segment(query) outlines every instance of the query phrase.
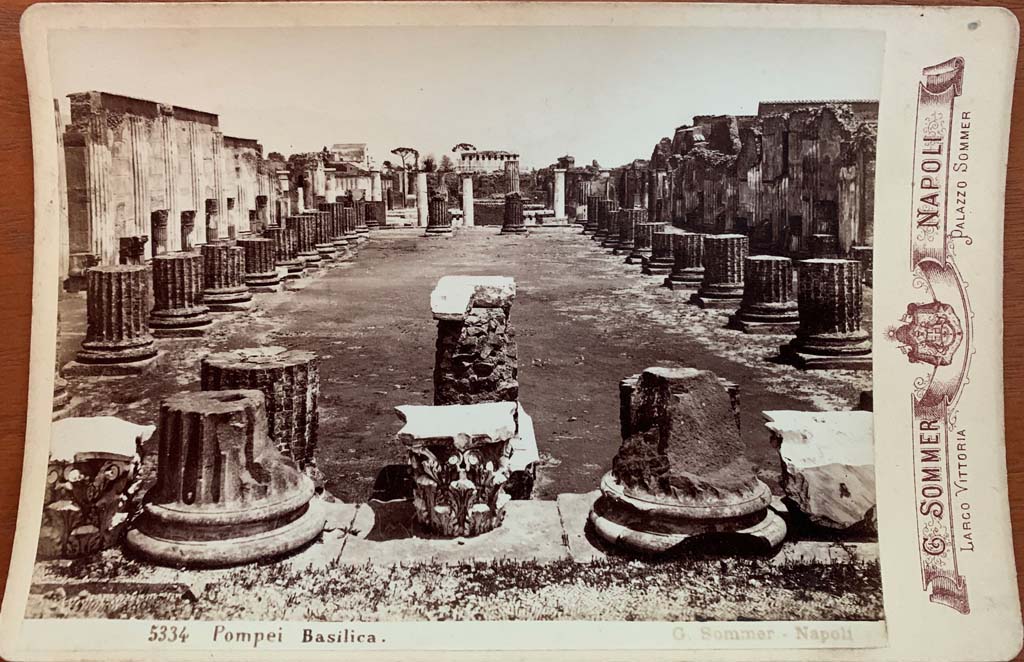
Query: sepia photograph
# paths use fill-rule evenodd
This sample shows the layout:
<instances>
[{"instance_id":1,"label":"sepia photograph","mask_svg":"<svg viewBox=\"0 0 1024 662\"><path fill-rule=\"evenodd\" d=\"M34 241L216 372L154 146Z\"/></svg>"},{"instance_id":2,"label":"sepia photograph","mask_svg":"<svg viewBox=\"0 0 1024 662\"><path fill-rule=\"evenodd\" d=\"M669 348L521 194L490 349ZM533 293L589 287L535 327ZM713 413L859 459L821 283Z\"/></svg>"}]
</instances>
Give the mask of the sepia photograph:
<instances>
[{"instance_id":1,"label":"sepia photograph","mask_svg":"<svg viewBox=\"0 0 1024 662\"><path fill-rule=\"evenodd\" d=\"M379 621L806 621L793 646L848 639L843 622L884 621L876 507L871 335L876 144L884 35L874 31L620 27L421 27L251 28L53 31L48 44L59 167L59 302L49 468L26 618L348 622ZM375 636L349 627L310 639L371 642ZM757 639L757 627L722 632L724 639ZM255 636L219 624L214 639Z\"/></svg>"}]
</instances>

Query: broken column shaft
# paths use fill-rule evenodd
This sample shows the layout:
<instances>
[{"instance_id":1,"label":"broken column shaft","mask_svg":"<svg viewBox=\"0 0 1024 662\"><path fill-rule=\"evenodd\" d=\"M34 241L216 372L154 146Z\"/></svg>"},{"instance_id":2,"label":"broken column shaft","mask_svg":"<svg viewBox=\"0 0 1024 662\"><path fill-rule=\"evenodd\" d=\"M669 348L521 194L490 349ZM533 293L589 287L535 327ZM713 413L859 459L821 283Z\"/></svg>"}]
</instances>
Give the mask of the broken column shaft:
<instances>
[{"instance_id":1,"label":"broken column shaft","mask_svg":"<svg viewBox=\"0 0 1024 662\"><path fill-rule=\"evenodd\" d=\"M260 292L274 292L280 290L281 278L276 268L274 243L271 239L261 238L246 238L237 240L237 246L243 250L244 256L245 273L244 280L251 291Z\"/></svg>"},{"instance_id":2,"label":"broken column shaft","mask_svg":"<svg viewBox=\"0 0 1024 662\"><path fill-rule=\"evenodd\" d=\"M739 309L730 319L729 326L747 333L791 333L796 330L799 320L796 301L793 291L793 270L792 261L786 257L760 255L746 258L745 265L743 298Z\"/></svg>"},{"instance_id":3,"label":"broken column shaft","mask_svg":"<svg viewBox=\"0 0 1024 662\"><path fill-rule=\"evenodd\" d=\"M438 235L445 235L453 233L451 218L446 199L441 195L436 193L429 198L428 215L428 223L425 232L425 236Z\"/></svg>"},{"instance_id":4,"label":"broken column shaft","mask_svg":"<svg viewBox=\"0 0 1024 662\"><path fill-rule=\"evenodd\" d=\"M799 326L795 338L781 349L782 358L803 369L820 368L872 369L870 335L862 329L863 289L859 262L853 260L831 259L813 259L799 262L798 285Z\"/></svg>"},{"instance_id":5,"label":"broken column shaft","mask_svg":"<svg viewBox=\"0 0 1024 662\"><path fill-rule=\"evenodd\" d=\"M164 337L200 336L204 334L212 322L208 307L204 302L204 258L199 252L179 252L156 256L152 262L154 297L154 305L149 317L149 324L155 336Z\"/></svg>"},{"instance_id":6,"label":"broken column shaft","mask_svg":"<svg viewBox=\"0 0 1024 662\"><path fill-rule=\"evenodd\" d=\"M652 253L652 245L654 232L663 228L665 224L648 222L648 213L646 209L633 209L638 213L634 227L634 245L626 260L627 264L641 264L643 260L649 258Z\"/></svg>"},{"instance_id":7,"label":"broken column shaft","mask_svg":"<svg viewBox=\"0 0 1024 662\"><path fill-rule=\"evenodd\" d=\"M654 231L651 242L651 256L642 260L642 273L649 275L668 275L672 270L674 265L673 238L678 233L670 230L668 226L663 225L660 229Z\"/></svg>"},{"instance_id":8,"label":"broken column shaft","mask_svg":"<svg viewBox=\"0 0 1024 662\"><path fill-rule=\"evenodd\" d=\"M735 308L741 302L743 294L744 261L748 253L749 239L744 235L727 234L723 235L704 235L704 276L699 290L691 298L691 302L703 308Z\"/></svg>"},{"instance_id":9,"label":"broken column shaft","mask_svg":"<svg viewBox=\"0 0 1024 662\"><path fill-rule=\"evenodd\" d=\"M286 271L285 278L290 279L298 279L304 274L304 263L297 258L296 244L294 233L290 228L279 226L269 226L263 233L264 237L272 241L274 250L275 267L284 267Z\"/></svg>"},{"instance_id":10,"label":"broken column shaft","mask_svg":"<svg viewBox=\"0 0 1024 662\"><path fill-rule=\"evenodd\" d=\"M203 262L203 301L213 312L226 312L251 309L252 297L245 283L244 251L240 247L224 243L209 243L201 247Z\"/></svg>"},{"instance_id":11,"label":"broken column shaft","mask_svg":"<svg viewBox=\"0 0 1024 662\"><path fill-rule=\"evenodd\" d=\"M697 288L702 281L704 273L703 260L704 234L683 233L673 235L672 239L673 247L673 265L671 273L666 279L664 285L672 289Z\"/></svg>"},{"instance_id":12,"label":"broken column shaft","mask_svg":"<svg viewBox=\"0 0 1024 662\"><path fill-rule=\"evenodd\" d=\"M67 364L63 370L64 375L140 374L151 366L158 353L147 320L150 273L148 267L136 265L92 267L85 273L87 286L86 310L87 322L86 336L73 362Z\"/></svg>"},{"instance_id":13,"label":"broken column shaft","mask_svg":"<svg viewBox=\"0 0 1024 662\"><path fill-rule=\"evenodd\" d=\"M518 193L510 193L505 196L503 223L500 234L519 234L526 233L527 229L525 225L522 196Z\"/></svg>"}]
</instances>

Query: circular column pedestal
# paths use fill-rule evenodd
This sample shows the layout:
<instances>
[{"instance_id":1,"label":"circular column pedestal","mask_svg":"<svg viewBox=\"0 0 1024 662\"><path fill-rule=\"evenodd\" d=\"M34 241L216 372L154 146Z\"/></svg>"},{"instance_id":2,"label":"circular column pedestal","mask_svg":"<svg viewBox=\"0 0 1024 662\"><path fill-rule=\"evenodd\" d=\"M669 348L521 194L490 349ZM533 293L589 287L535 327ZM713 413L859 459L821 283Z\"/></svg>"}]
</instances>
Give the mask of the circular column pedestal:
<instances>
[{"instance_id":1,"label":"circular column pedestal","mask_svg":"<svg viewBox=\"0 0 1024 662\"><path fill-rule=\"evenodd\" d=\"M204 288L203 293L203 302L214 312L231 312L248 310L252 304L252 296L245 282L244 251L241 247L224 243L209 243L202 246Z\"/></svg>"},{"instance_id":2,"label":"circular column pedestal","mask_svg":"<svg viewBox=\"0 0 1024 662\"><path fill-rule=\"evenodd\" d=\"M327 521L314 497L314 483L274 449L267 435L263 393L255 390L189 392L167 398L161 405L158 429L159 447L156 484L147 495L147 502L125 541L130 551L158 564L191 567L228 566L275 558L305 545L320 536Z\"/></svg>"},{"instance_id":3,"label":"circular column pedestal","mask_svg":"<svg viewBox=\"0 0 1024 662\"><path fill-rule=\"evenodd\" d=\"M598 225L598 219L597 221L599 203L602 198L596 195L590 195L586 197L587 211L587 215L583 230L583 234L592 234L596 232Z\"/></svg>"},{"instance_id":4,"label":"circular column pedestal","mask_svg":"<svg viewBox=\"0 0 1024 662\"><path fill-rule=\"evenodd\" d=\"M649 275L669 275L674 265L673 245L672 240L676 233L668 232L663 229L652 234L652 250L651 257L642 261L642 273Z\"/></svg>"},{"instance_id":5,"label":"circular column pedestal","mask_svg":"<svg viewBox=\"0 0 1024 662\"><path fill-rule=\"evenodd\" d=\"M237 239L237 245L243 250L245 270L245 284L253 292L275 292L281 290L281 277L276 268L274 256L275 252L273 240L264 238Z\"/></svg>"},{"instance_id":6,"label":"circular column pedestal","mask_svg":"<svg viewBox=\"0 0 1024 662\"><path fill-rule=\"evenodd\" d=\"M831 259L812 259L799 262L798 293L799 326L794 339L779 349L782 359L802 369L872 369L870 334L862 329L863 289L859 262L853 260Z\"/></svg>"},{"instance_id":7,"label":"circular column pedestal","mask_svg":"<svg viewBox=\"0 0 1024 662\"><path fill-rule=\"evenodd\" d=\"M597 226L592 238L603 243L605 239L609 236L610 227L613 219L618 211L618 204L614 200L604 199L600 199L597 208Z\"/></svg>"},{"instance_id":8,"label":"circular column pedestal","mask_svg":"<svg viewBox=\"0 0 1024 662\"><path fill-rule=\"evenodd\" d=\"M647 210L639 209L633 211L640 212L634 225L634 245L629 255L625 260L627 264L642 264L645 259L649 259L652 254L652 245L654 232L663 228L665 224L647 222Z\"/></svg>"},{"instance_id":9,"label":"circular column pedestal","mask_svg":"<svg viewBox=\"0 0 1024 662\"><path fill-rule=\"evenodd\" d=\"M180 252L155 256L152 261L154 296L154 306L149 317L149 326L156 337L195 337L204 335L212 322L209 309L203 301L204 263L203 256L196 252Z\"/></svg>"},{"instance_id":10,"label":"circular column pedestal","mask_svg":"<svg viewBox=\"0 0 1024 662\"><path fill-rule=\"evenodd\" d=\"M700 234L685 233L672 235L673 251L673 266L671 272L664 282L665 286L671 289L693 289L698 287L703 280L704 273L703 260L703 243L704 235Z\"/></svg>"},{"instance_id":11,"label":"circular column pedestal","mask_svg":"<svg viewBox=\"0 0 1024 662\"><path fill-rule=\"evenodd\" d=\"M283 278L291 280L301 278L304 272L303 262L297 259L295 249L295 239L292 232L287 227L271 226L264 230L264 237L273 241L275 257L275 268L283 268L285 272Z\"/></svg>"},{"instance_id":12,"label":"circular column pedestal","mask_svg":"<svg viewBox=\"0 0 1024 662\"><path fill-rule=\"evenodd\" d=\"M793 262L785 256L748 256L745 261L744 288L743 298L739 309L730 319L728 326L751 334L790 334L796 331L799 324L797 304L793 291Z\"/></svg>"},{"instance_id":13,"label":"circular column pedestal","mask_svg":"<svg viewBox=\"0 0 1024 662\"><path fill-rule=\"evenodd\" d=\"M704 235L704 278L697 293L691 297L691 302L703 308L736 308L743 299L744 260L748 255L749 239L744 235L728 234L726 235Z\"/></svg>"}]
</instances>

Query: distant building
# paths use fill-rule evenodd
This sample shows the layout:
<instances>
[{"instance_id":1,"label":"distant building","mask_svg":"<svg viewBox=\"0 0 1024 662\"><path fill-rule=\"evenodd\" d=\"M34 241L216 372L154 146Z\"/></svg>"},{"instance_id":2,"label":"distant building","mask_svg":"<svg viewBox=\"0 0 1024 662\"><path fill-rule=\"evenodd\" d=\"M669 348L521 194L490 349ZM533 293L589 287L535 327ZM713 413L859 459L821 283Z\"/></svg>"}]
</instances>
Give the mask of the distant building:
<instances>
[{"instance_id":1,"label":"distant building","mask_svg":"<svg viewBox=\"0 0 1024 662\"><path fill-rule=\"evenodd\" d=\"M353 163L360 166L369 167L369 160L366 143L336 143L330 147L329 151L333 161Z\"/></svg>"},{"instance_id":2,"label":"distant building","mask_svg":"<svg viewBox=\"0 0 1024 662\"><path fill-rule=\"evenodd\" d=\"M468 150L459 152L459 161L456 168L461 172L488 172L503 171L507 161L518 161L520 154L502 150Z\"/></svg>"}]
</instances>

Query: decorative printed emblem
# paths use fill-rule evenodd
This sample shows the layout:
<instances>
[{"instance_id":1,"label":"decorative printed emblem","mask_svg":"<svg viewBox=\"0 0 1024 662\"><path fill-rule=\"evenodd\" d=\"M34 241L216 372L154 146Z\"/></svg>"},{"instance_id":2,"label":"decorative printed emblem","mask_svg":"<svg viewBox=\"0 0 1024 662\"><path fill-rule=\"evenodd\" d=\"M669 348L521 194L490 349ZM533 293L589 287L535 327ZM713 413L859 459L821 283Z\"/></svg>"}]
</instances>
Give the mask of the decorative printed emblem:
<instances>
[{"instance_id":1,"label":"decorative printed emblem","mask_svg":"<svg viewBox=\"0 0 1024 662\"><path fill-rule=\"evenodd\" d=\"M936 301L928 304L908 304L907 312L901 319L902 325L890 331L890 338L901 344L901 349L908 357L911 363L926 363L937 367L951 365L954 355L960 347L964 336L963 327L954 308L947 304Z\"/></svg>"}]
</instances>

